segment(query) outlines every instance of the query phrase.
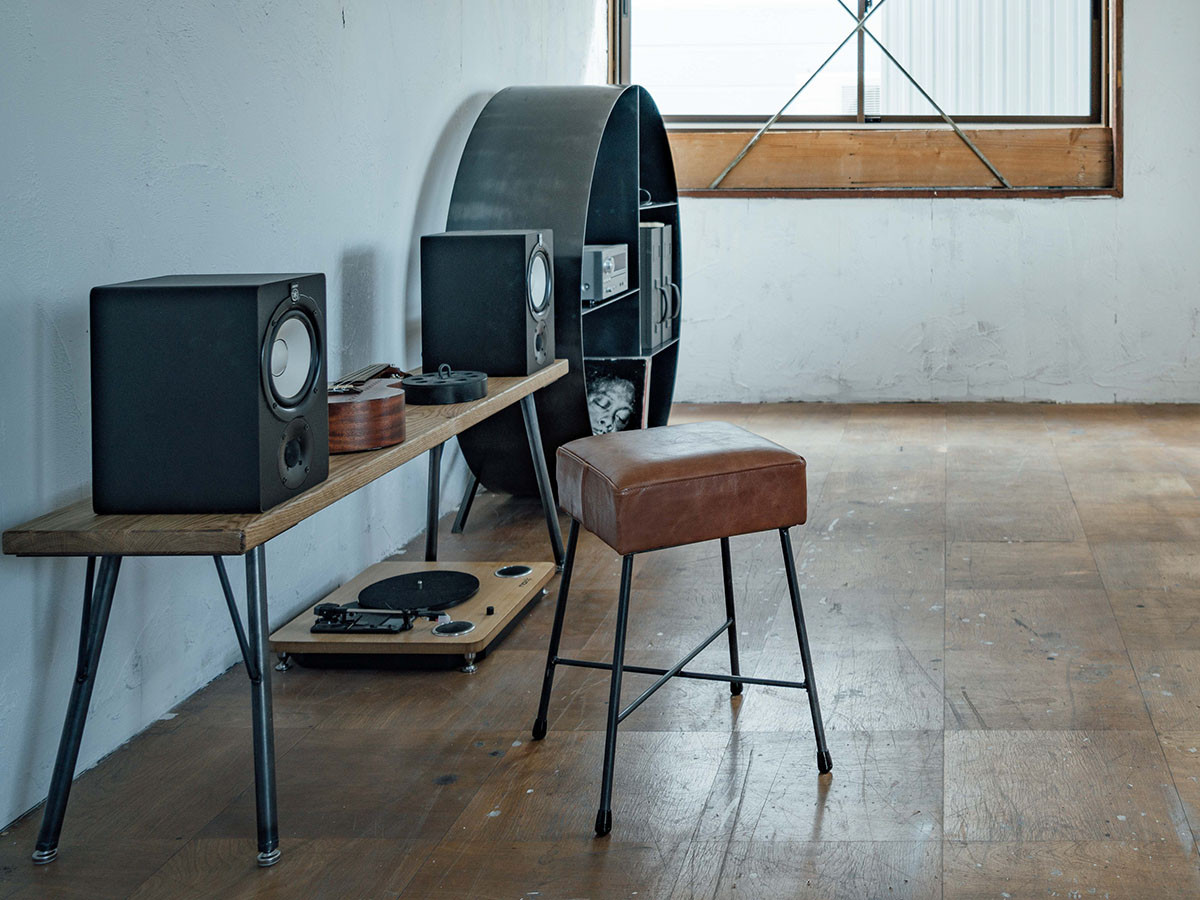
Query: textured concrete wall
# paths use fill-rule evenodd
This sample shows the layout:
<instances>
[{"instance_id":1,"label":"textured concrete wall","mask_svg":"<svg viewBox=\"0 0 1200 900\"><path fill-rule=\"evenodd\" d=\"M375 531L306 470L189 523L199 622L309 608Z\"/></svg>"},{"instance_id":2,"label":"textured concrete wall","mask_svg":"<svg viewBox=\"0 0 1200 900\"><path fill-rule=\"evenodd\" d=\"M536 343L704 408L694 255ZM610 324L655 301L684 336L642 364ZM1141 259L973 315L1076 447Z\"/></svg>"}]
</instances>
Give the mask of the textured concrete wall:
<instances>
[{"instance_id":1,"label":"textured concrete wall","mask_svg":"<svg viewBox=\"0 0 1200 900\"><path fill-rule=\"evenodd\" d=\"M87 3L51 0L0 7L0 252L2 336L0 340L0 527L8 527L87 494L90 477L87 300L92 285L174 272L324 271L328 278L331 372L338 373L374 360L419 362L418 236L442 229L458 155L479 109L493 90L513 83L575 83L603 78L604 12L588 0L457 0L425 4L416 0L305 0L197 3L183 1ZM129 560L123 567L80 765L89 765L238 659L211 560ZM0 579L0 823L7 822L44 796L72 674L82 592L83 562L2 558ZM423 526L425 470L421 459L309 520L269 545L267 562L273 626L406 541ZM453 504L462 488L463 464L447 455L445 495ZM240 597L244 582L238 565L234 582Z\"/></svg>"},{"instance_id":2,"label":"textured concrete wall","mask_svg":"<svg viewBox=\"0 0 1200 900\"><path fill-rule=\"evenodd\" d=\"M1012 399L1088 402L1200 400L1200 163L1200 102L1191 87L1200 79L1200 61L1191 45L1200 30L1200 5L1153 0L1126 6L1125 114L1126 190L1125 199L1035 200L684 200L681 207L686 288L678 398L698 401Z\"/></svg>"}]
</instances>

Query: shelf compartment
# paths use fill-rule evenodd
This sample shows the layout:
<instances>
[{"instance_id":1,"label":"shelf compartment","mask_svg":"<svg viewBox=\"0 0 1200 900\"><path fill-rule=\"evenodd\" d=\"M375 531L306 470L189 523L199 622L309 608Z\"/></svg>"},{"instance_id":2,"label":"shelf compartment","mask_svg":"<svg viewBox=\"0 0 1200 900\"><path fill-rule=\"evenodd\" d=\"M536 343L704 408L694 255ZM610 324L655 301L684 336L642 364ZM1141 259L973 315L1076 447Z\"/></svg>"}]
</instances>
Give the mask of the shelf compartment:
<instances>
[{"instance_id":1,"label":"shelf compartment","mask_svg":"<svg viewBox=\"0 0 1200 900\"><path fill-rule=\"evenodd\" d=\"M638 294L639 288L635 287L627 290L615 296L592 305L582 305L581 315L586 315L605 308L612 304L618 303Z\"/></svg>"},{"instance_id":2,"label":"shelf compartment","mask_svg":"<svg viewBox=\"0 0 1200 900\"><path fill-rule=\"evenodd\" d=\"M650 359L667 350L679 341L679 337L676 336L652 349L643 351L633 354L607 355L596 355L590 354L584 357L585 362L612 360Z\"/></svg>"}]
</instances>

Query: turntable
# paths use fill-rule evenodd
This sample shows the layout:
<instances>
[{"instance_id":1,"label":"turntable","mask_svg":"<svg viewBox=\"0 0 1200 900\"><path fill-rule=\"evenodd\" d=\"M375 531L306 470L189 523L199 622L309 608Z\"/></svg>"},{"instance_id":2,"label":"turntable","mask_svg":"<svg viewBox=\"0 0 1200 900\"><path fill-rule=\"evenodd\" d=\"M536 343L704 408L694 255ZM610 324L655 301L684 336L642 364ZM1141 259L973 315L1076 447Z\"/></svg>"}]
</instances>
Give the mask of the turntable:
<instances>
[{"instance_id":1,"label":"turntable","mask_svg":"<svg viewBox=\"0 0 1200 900\"><path fill-rule=\"evenodd\" d=\"M373 565L271 635L271 647L283 657L293 657L303 664L329 665L333 663L394 665L432 663L436 657L453 660L467 672L475 671L475 662L500 640L544 590L556 570L552 563L473 562L383 562Z\"/></svg>"}]
</instances>

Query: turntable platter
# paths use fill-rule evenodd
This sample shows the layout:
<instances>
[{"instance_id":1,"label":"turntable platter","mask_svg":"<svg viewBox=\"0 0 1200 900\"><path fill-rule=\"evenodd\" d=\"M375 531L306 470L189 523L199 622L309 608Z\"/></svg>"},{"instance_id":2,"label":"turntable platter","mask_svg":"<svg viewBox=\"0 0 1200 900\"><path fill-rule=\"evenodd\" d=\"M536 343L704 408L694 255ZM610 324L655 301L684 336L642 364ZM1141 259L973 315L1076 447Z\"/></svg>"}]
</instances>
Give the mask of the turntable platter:
<instances>
[{"instance_id":1,"label":"turntable platter","mask_svg":"<svg viewBox=\"0 0 1200 900\"><path fill-rule=\"evenodd\" d=\"M358 605L365 609L408 610L421 610L436 611L451 608L469 599L478 592L480 585L479 579L470 573L441 569L401 574L372 583L358 593Z\"/></svg>"}]
</instances>

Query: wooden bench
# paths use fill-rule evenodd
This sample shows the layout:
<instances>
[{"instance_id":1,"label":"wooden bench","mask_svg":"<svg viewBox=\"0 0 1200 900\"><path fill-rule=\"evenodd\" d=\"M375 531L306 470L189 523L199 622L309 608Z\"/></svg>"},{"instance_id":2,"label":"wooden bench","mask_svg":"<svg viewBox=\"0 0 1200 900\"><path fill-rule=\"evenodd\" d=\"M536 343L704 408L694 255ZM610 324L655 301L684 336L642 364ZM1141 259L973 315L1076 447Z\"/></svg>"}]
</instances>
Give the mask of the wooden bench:
<instances>
[{"instance_id":1,"label":"wooden bench","mask_svg":"<svg viewBox=\"0 0 1200 900\"><path fill-rule=\"evenodd\" d=\"M87 558L84 604L77 668L34 857L37 864L54 861L121 561L124 556L213 556L251 683L251 690L258 827L258 863L267 867L280 859L275 787L265 560L265 543L298 523L429 450L426 559L436 560L440 463L444 442L513 404L520 404L555 561L561 567L563 551L533 396L535 391L567 375L568 361L560 360L528 377L489 377L487 397L473 402L443 406L407 406L405 442L382 450L332 456L328 480L278 507L258 514L96 515L89 498L40 517L3 533L3 553L22 556L78 556ZM243 628L222 557L244 556L247 587L247 628Z\"/></svg>"}]
</instances>

